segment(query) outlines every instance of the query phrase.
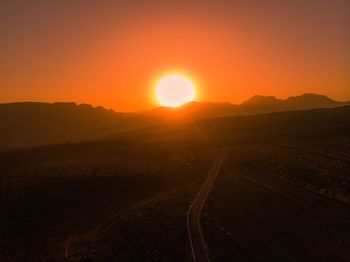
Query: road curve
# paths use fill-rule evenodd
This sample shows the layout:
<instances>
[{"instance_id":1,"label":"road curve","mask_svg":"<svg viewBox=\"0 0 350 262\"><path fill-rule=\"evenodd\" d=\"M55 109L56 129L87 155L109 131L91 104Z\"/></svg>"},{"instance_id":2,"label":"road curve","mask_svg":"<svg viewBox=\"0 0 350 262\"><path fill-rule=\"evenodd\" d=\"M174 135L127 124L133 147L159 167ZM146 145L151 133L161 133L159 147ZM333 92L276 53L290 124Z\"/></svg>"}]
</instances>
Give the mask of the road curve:
<instances>
[{"instance_id":1,"label":"road curve","mask_svg":"<svg viewBox=\"0 0 350 262\"><path fill-rule=\"evenodd\" d=\"M208 176L202 187L196 197L189 210L187 220L187 227L191 246L194 262L209 262L210 260L207 251L206 243L205 242L201 228L200 222L201 212L216 179L219 173L225 154L225 152L220 152L211 169L208 174Z\"/></svg>"}]
</instances>

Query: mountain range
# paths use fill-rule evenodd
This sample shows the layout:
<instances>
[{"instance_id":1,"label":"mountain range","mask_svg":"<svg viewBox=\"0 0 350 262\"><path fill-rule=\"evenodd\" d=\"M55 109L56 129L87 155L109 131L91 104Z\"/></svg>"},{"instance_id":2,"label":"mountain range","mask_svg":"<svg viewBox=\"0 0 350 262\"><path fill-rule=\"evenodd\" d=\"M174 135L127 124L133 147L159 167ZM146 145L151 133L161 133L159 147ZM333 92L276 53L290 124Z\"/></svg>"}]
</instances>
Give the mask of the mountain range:
<instances>
[{"instance_id":1,"label":"mountain range","mask_svg":"<svg viewBox=\"0 0 350 262\"><path fill-rule=\"evenodd\" d=\"M100 107L95 107L85 104L78 105L74 103L43 103L31 102L0 104L0 122L2 127L0 131L0 149L38 146L54 144L71 143L102 138L115 133L136 130L148 127L189 123L195 120L232 116L262 114L272 112L292 111L319 108L330 108L350 105L350 102L339 102L322 95L312 94L306 94L290 98L284 100L269 96L254 96L240 105L228 103L196 102L192 102L178 108L159 107L147 111L131 113L122 113Z\"/></svg>"}]
</instances>

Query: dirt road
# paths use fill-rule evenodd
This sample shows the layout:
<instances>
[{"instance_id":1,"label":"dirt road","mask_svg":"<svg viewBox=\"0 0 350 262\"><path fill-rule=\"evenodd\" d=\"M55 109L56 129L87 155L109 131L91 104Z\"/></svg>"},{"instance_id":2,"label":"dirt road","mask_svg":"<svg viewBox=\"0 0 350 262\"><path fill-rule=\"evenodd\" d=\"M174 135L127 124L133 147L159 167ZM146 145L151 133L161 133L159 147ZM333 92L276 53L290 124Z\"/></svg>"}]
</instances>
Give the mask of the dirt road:
<instances>
[{"instance_id":1,"label":"dirt road","mask_svg":"<svg viewBox=\"0 0 350 262\"><path fill-rule=\"evenodd\" d=\"M192 251L193 257L195 262L205 262L210 261L207 251L206 245L201 228L200 221L201 212L216 179L219 173L225 154L225 152L220 152L218 156L213 165L212 169L209 171L207 179L200 190L190 208L188 215L187 225Z\"/></svg>"}]
</instances>

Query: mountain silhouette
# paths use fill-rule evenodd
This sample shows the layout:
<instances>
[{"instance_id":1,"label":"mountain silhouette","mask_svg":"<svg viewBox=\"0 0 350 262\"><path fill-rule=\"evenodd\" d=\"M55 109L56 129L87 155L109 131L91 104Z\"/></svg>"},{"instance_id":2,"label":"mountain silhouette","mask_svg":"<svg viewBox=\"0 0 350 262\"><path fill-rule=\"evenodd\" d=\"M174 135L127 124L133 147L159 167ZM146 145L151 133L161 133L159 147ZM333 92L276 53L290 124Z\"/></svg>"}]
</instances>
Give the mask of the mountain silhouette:
<instances>
[{"instance_id":1,"label":"mountain silhouette","mask_svg":"<svg viewBox=\"0 0 350 262\"><path fill-rule=\"evenodd\" d=\"M78 105L74 103L40 103L32 102L0 104L0 120L2 127L0 131L0 149L19 147L29 147L53 144L70 143L101 138L115 133L135 130L155 126L189 123L195 120L231 116L260 114L274 112L338 107L350 104L350 102L338 102L325 96L314 94L305 94L300 96L293 97L283 100L270 96L255 96L239 105L228 103L198 102L192 102L177 108L158 107L147 111L131 113L122 113L100 107L95 107L85 104Z\"/></svg>"},{"instance_id":2,"label":"mountain silhouette","mask_svg":"<svg viewBox=\"0 0 350 262\"><path fill-rule=\"evenodd\" d=\"M308 93L300 96L290 97L284 100L275 98L274 96L253 96L252 98L241 104L241 112L243 115L248 114L258 114L263 113L283 111L302 110L317 108L329 108L342 106L350 104L349 102L339 102L322 95Z\"/></svg>"},{"instance_id":3,"label":"mountain silhouette","mask_svg":"<svg viewBox=\"0 0 350 262\"><path fill-rule=\"evenodd\" d=\"M247 115L286 111L301 110L320 108L329 108L350 105L350 102L339 102L322 95L312 94L305 94L303 95L294 97L290 97L284 100L271 96L264 96L256 95L239 105L228 103L198 102L191 102L178 108L166 108L162 107L153 109L153 110L141 113L142 115L147 116L151 119L156 119L160 122L175 121L186 121L204 118L211 118L238 115Z\"/></svg>"},{"instance_id":4,"label":"mountain silhouette","mask_svg":"<svg viewBox=\"0 0 350 262\"><path fill-rule=\"evenodd\" d=\"M246 101L241 104L241 105L245 106L256 105L268 105L280 103L283 103L284 100L277 99L277 98L273 96L269 96L255 95Z\"/></svg>"},{"instance_id":5,"label":"mountain silhouette","mask_svg":"<svg viewBox=\"0 0 350 262\"><path fill-rule=\"evenodd\" d=\"M90 105L84 104L78 105L74 103L55 103L51 104L47 103L25 102L23 103L0 104L0 120L2 128L0 130L0 148L23 147L27 147L41 145L67 143L99 138L102 135L106 135L116 130L115 125L128 114L119 113L99 107L94 108Z\"/></svg>"}]
</instances>

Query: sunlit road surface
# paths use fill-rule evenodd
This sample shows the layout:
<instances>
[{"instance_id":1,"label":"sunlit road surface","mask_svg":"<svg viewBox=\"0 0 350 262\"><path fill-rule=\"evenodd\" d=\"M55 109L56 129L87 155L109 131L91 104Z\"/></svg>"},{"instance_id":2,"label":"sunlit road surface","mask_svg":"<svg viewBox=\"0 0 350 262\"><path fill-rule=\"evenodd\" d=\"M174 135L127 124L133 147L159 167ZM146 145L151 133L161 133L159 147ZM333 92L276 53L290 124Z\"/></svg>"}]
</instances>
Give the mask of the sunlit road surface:
<instances>
[{"instance_id":1,"label":"sunlit road surface","mask_svg":"<svg viewBox=\"0 0 350 262\"><path fill-rule=\"evenodd\" d=\"M217 158L208 174L207 180L205 182L202 187L191 206L188 214L187 225L193 257L195 262L206 262L210 261L207 251L206 245L201 228L200 221L201 212L216 179L219 173L225 154L222 150Z\"/></svg>"}]
</instances>

